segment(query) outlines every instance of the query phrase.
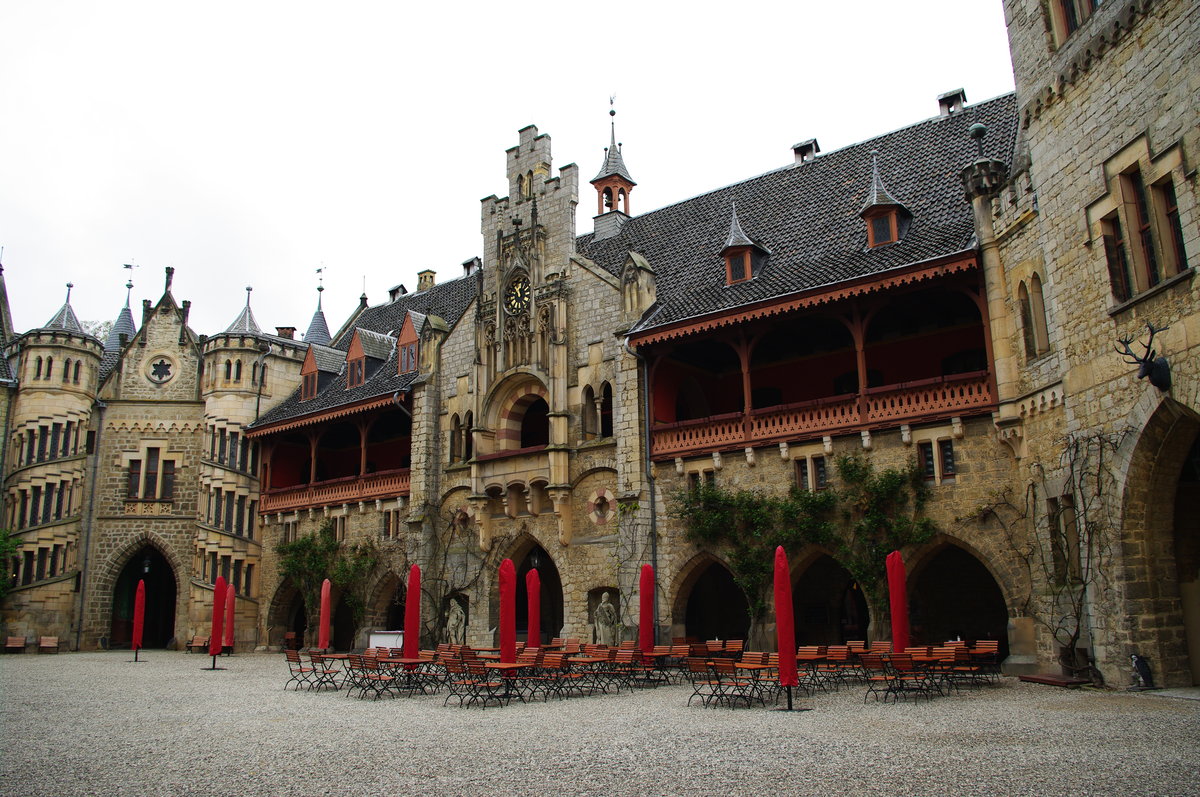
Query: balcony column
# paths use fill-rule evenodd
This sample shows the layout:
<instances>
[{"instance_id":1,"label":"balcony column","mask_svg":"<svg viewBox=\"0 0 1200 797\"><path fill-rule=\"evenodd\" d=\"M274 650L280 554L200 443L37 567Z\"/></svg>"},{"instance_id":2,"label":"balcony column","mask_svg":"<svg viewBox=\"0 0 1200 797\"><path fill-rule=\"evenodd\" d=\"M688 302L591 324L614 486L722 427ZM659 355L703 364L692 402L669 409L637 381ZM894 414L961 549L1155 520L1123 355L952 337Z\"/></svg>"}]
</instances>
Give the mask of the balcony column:
<instances>
[{"instance_id":1,"label":"balcony column","mask_svg":"<svg viewBox=\"0 0 1200 797\"><path fill-rule=\"evenodd\" d=\"M745 337L743 332L734 348L738 355L741 365L743 397L742 430L744 441L749 441L751 437L751 412L753 408L752 391L752 384L750 368L752 344Z\"/></svg>"},{"instance_id":2,"label":"balcony column","mask_svg":"<svg viewBox=\"0 0 1200 797\"><path fill-rule=\"evenodd\" d=\"M868 386L868 375L865 351L865 341L867 321L857 303L854 304L848 326L854 342L856 359L857 383L857 393L856 406L859 422L863 423L867 420L868 414L867 397L866 390Z\"/></svg>"},{"instance_id":3,"label":"balcony column","mask_svg":"<svg viewBox=\"0 0 1200 797\"><path fill-rule=\"evenodd\" d=\"M308 437L310 448L310 471L308 480L308 484L314 484L316 481L318 444L318 435L313 432L309 432Z\"/></svg>"},{"instance_id":4,"label":"balcony column","mask_svg":"<svg viewBox=\"0 0 1200 797\"><path fill-rule=\"evenodd\" d=\"M358 474L360 478L366 474L367 460L367 448L368 426L365 422L360 421L357 425L360 436L360 461Z\"/></svg>"}]
</instances>

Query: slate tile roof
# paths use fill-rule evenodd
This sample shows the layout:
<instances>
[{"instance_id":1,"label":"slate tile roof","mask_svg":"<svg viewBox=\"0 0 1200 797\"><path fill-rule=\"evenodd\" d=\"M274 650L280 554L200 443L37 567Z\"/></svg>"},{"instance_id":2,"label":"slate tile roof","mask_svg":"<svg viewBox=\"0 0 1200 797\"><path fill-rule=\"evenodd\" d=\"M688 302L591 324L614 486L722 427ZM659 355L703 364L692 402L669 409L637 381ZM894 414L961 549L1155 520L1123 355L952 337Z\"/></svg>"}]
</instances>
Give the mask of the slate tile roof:
<instances>
[{"instance_id":1,"label":"slate tile roof","mask_svg":"<svg viewBox=\"0 0 1200 797\"><path fill-rule=\"evenodd\" d=\"M301 402L299 389L253 424L253 428L324 412L342 406L391 395L407 390L420 373L398 374L397 350L394 337L398 334L406 313L412 311L422 317L436 314L452 328L467 310L476 295L476 278L468 276L440 283L424 291L397 296L396 301L365 308L331 346L313 346L320 371L337 373L311 400ZM346 351L356 328L361 330L360 335L365 348L371 345L377 354L384 342L387 347L386 359L361 385L347 390L344 369Z\"/></svg>"},{"instance_id":2,"label":"slate tile roof","mask_svg":"<svg viewBox=\"0 0 1200 797\"><path fill-rule=\"evenodd\" d=\"M113 371L120 360L122 349L121 339L123 335L126 343L134 339L137 329L127 300L125 305L114 322L105 341L100 370L100 382L103 383Z\"/></svg>"},{"instance_id":3,"label":"slate tile roof","mask_svg":"<svg viewBox=\"0 0 1200 797\"><path fill-rule=\"evenodd\" d=\"M656 272L658 302L632 331L638 332L794 294L972 249L976 245L971 207L965 198L959 171L979 156L967 128L979 121L988 127L983 154L1010 163L1016 139L1018 116L1012 93L969 107L954 115L936 117L815 158L743 181L628 220L616 235L597 241L592 233L577 238L577 252L617 276L629 252L641 254ZM871 150L878 150L879 173L892 196L903 197L904 207L912 214L911 223L900 242L868 250L866 227L859 214L874 188ZM728 235L734 201L743 234L771 253L755 279L728 286L721 252Z\"/></svg>"}]
</instances>

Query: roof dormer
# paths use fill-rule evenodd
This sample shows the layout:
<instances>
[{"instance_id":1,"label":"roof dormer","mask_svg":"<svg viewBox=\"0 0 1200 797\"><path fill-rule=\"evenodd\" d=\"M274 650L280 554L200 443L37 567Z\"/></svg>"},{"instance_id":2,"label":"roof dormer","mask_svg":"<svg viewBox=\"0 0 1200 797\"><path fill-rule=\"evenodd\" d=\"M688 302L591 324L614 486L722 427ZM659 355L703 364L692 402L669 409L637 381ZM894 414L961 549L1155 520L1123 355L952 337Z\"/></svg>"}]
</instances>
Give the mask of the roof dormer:
<instances>
[{"instance_id":1,"label":"roof dormer","mask_svg":"<svg viewBox=\"0 0 1200 797\"><path fill-rule=\"evenodd\" d=\"M401 375L415 372L419 370L419 340L421 329L427 316L422 314L410 310L406 315L398 335L397 343L398 351L397 373Z\"/></svg>"},{"instance_id":2,"label":"roof dormer","mask_svg":"<svg viewBox=\"0 0 1200 797\"><path fill-rule=\"evenodd\" d=\"M301 377L301 401L311 400L340 372L347 359L347 353L333 348L316 344L310 344L300 371Z\"/></svg>"},{"instance_id":3,"label":"roof dormer","mask_svg":"<svg viewBox=\"0 0 1200 797\"><path fill-rule=\"evenodd\" d=\"M391 336L356 327L352 335L346 354L346 389L353 389L363 384L390 356L396 340Z\"/></svg>"},{"instance_id":4,"label":"roof dormer","mask_svg":"<svg viewBox=\"0 0 1200 797\"><path fill-rule=\"evenodd\" d=\"M731 214L730 230L721 252L726 268L726 285L747 281L758 274L765 262L769 252L746 235L740 224L734 202Z\"/></svg>"},{"instance_id":5,"label":"roof dormer","mask_svg":"<svg viewBox=\"0 0 1200 797\"><path fill-rule=\"evenodd\" d=\"M872 150L872 175L867 200L859 214L866 224L868 248L873 248L897 242L907 230L908 225L911 220L911 213L897 200L888 191L881 178L878 165L878 150Z\"/></svg>"}]
</instances>

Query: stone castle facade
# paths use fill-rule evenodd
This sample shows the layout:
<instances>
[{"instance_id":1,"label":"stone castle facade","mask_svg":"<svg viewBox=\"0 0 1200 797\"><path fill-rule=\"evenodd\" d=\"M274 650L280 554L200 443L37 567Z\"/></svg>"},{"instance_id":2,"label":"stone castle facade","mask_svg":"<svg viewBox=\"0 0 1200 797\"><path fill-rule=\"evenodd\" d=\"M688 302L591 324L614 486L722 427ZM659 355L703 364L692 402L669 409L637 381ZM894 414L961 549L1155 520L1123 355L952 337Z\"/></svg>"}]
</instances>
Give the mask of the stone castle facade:
<instances>
[{"instance_id":1,"label":"stone castle facade","mask_svg":"<svg viewBox=\"0 0 1200 797\"><path fill-rule=\"evenodd\" d=\"M320 306L305 336L260 330L248 304L224 333L197 337L168 280L159 301L144 303L140 325L126 306L105 342L84 333L68 302L44 327L15 335L4 307L5 521L19 543L2 617L8 634L57 634L74 649L127 644L133 584L148 582L147 644L168 645L205 633L218 574L238 591L237 647L276 647L307 629L302 596L279 572L275 544L329 525L341 540L374 542L382 562L362 591L367 617L355 636L347 595L335 611L335 647L364 646L370 630L400 627L409 564L422 565L426 647L443 640L452 604L464 610L466 640L490 645L497 622L496 566L503 557L542 576L542 635L593 639L593 609L610 593L626 634L635 633L639 565L655 564L659 637L770 637L734 580L729 549L692 543L672 509L673 496L703 483L770 494L838 487L837 458L854 453L881 469L916 461L929 488L933 539L905 548L915 636L931 642L954 636L1001 639L1010 670L1055 669L1068 642L1112 683L1125 683L1130 652L1148 656L1165 683L1200 683L1200 510L1188 485L1200 478L1196 343L1200 330L1192 266L1200 240L1196 182L1196 3L1005 0L1017 93L970 106L960 90L939 97L939 116L831 153L806 140L786 167L646 214L632 215L636 185L614 135L591 186L598 206L592 232L574 229L581 187L575 165L554 170L549 137L527 126L504 156L509 194L481 202L482 254L451 281L423 271L414 292L397 285L378 306L364 300L332 335ZM883 613L828 545L791 550L799 640L816 645L887 636ZM1120 339L1142 355L1151 324L1154 350L1170 364L1170 386L1155 386L1113 349ZM1078 617L1078 636L1052 618Z\"/></svg>"}]
</instances>

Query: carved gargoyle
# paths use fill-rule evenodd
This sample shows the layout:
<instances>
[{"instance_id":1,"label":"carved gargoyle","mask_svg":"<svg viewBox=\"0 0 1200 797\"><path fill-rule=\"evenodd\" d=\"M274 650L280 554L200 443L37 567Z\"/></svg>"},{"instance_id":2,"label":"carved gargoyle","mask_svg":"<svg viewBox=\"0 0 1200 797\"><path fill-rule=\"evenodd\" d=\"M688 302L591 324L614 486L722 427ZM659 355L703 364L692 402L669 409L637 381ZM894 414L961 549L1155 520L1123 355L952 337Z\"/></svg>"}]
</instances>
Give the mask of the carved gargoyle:
<instances>
[{"instance_id":1,"label":"carved gargoyle","mask_svg":"<svg viewBox=\"0 0 1200 797\"><path fill-rule=\"evenodd\" d=\"M1164 331L1169 327L1156 328L1152 323L1147 323L1147 327L1150 333L1150 338L1144 345L1145 351L1142 356L1138 356L1130 347L1134 340L1134 335L1120 337L1115 351L1125 356L1125 362L1139 365L1138 378L1148 378L1150 383L1159 390L1166 391L1171 388L1171 377L1169 363L1165 357L1157 356L1152 344L1155 334Z\"/></svg>"}]
</instances>

